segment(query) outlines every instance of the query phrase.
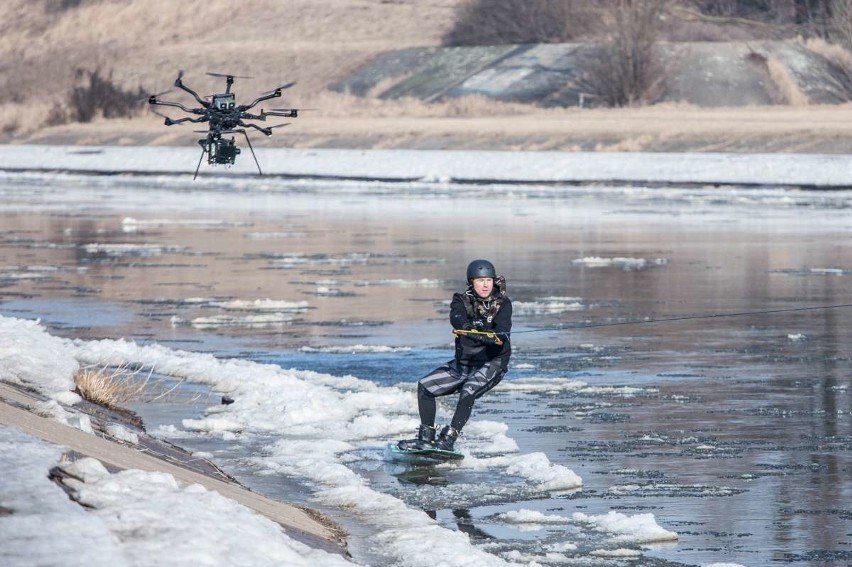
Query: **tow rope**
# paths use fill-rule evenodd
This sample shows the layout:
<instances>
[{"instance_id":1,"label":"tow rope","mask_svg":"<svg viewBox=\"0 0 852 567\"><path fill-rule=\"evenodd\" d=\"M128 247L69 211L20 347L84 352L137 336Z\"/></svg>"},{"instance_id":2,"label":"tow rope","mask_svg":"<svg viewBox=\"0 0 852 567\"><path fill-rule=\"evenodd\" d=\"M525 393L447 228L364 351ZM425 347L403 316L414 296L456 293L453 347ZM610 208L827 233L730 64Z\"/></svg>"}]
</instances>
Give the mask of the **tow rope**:
<instances>
[{"instance_id":1,"label":"tow rope","mask_svg":"<svg viewBox=\"0 0 852 567\"><path fill-rule=\"evenodd\" d=\"M590 323L523 330L510 333L453 330L454 334L465 333L477 333L489 335L508 337L512 334L518 334L553 331L634 325L708 319L746 316L798 312L820 310L836 309L852 307L852 304L838 304L836 305L818 306L755 311L751 311L728 313L719 313L654 319L648 318L637 320L622 321L601 323Z\"/></svg>"}]
</instances>

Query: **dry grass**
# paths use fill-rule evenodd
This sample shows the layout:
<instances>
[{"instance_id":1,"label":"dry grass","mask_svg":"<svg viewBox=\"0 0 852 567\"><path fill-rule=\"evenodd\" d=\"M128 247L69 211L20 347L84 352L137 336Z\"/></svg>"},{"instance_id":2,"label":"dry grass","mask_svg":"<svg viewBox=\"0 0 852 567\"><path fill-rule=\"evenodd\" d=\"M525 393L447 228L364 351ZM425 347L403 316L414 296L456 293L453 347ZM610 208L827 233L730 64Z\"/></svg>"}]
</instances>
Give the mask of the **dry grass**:
<instances>
[{"instance_id":1,"label":"dry grass","mask_svg":"<svg viewBox=\"0 0 852 567\"><path fill-rule=\"evenodd\" d=\"M822 56L830 62L851 73L852 73L852 52L839 44L826 42L825 40L818 38L812 38L805 41L805 46L812 51Z\"/></svg>"},{"instance_id":2,"label":"dry grass","mask_svg":"<svg viewBox=\"0 0 852 567\"><path fill-rule=\"evenodd\" d=\"M80 369L74 378L77 392L85 399L91 402L111 408L123 408L127 403L139 399L145 390L150 377L143 379L138 378L139 371L132 371L123 365L122 367L104 368L87 367Z\"/></svg>"},{"instance_id":3,"label":"dry grass","mask_svg":"<svg viewBox=\"0 0 852 567\"><path fill-rule=\"evenodd\" d=\"M95 120L90 124L42 127L53 104L66 101L77 68L113 70L117 85L127 89L145 88L157 92L170 88L179 69L184 70L186 83L202 92L222 87L222 80L204 75L208 70L252 76L233 85L241 101L286 81L298 81L277 106L315 108L272 137L251 139L264 147L351 147L554 150L633 149L641 151L846 151L852 149L852 106L823 106L700 109L667 105L624 110L543 109L528 105L502 103L478 96L428 104L414 99L384 101L325 91L327 86L345 77L379 51L438 45L452 25L455 9L466 0L254 0L235 13L232 3L222 0L148 1L102 0L84 2L76 9L47 13L42 3L8 0L0 3L0 54L5 70L0 76L0 142L193 146L197 137L190 127L165 128L160 117L150 114L135 119ZM852 69L852 54L838 46L810 39L807 46L843 68ZM702 17L701 27L719 24Z\"/></svg>"},{"instance_id":4,"label":"dry grass","mask_svg":"<svg viewBox=\"0 0 852 567\"><path fill-rule=\"evenodd\" d=\"M0 80L0 92L7 100L40 99L66 93L72 86L76 69L112 71L117 85L131 90L141 86L155 93L170 87L178 70L185 70L188 84L204 89L215 83L205 72L231 73L253 77L234 86L241 91L260 92L294 79L299 85L290 93L298 101L307 99L379 51L409 47L437 46L452 23L455 9L463 0L295 0L252 0L234 11L234 3L221 0L147 1L103 0L82 3L80 7L47 14L42 4L21 0L5 0L0 3L0 58L5 64Z\"/></svg>"},{"instance_id":5,"label":"dry grass","mask_svg":"<svg viewBox=\"0 0 852 567\"><path fill-rule=\"evenodd\" d=\"M543 150L576 151L580 150L699 151L852 153L852 104L793 107L785 105L729 108L701 108L685 104L668 103L646 107L621 109L547 109L518 105L517 112L488 112L484 115L453 116L453 106L445 107L444 116L434 116L434 108L412 104L424 112L420 117L387 111L372 112L373 101L352 100L354 114L336 110L327 112L321 104L317 112L304 113L285 131L268 138L258 137L251 139L259 147L322 148L432 148L470 150ZM62 125L16 138L16 143L48 143L192 146L196 137L189 128L166 128L159 117L153 115L131 120L97 120L87 125ZM405 104L404 100L389 104Z\"/></svg>"},{"instance_id":6,"label":"dry grass","mask_svg":"<svg viewBox=\"0 0 852 567\"><path fill-rule=\"evenodd\" d=\"M780 60L775 57L769 57L766 61L766 67L771 80L783 99L784 103L796 107L808 106L809 102L807 95L803 93L797 82L789 70Z\"/></svg>"}]
</instances>

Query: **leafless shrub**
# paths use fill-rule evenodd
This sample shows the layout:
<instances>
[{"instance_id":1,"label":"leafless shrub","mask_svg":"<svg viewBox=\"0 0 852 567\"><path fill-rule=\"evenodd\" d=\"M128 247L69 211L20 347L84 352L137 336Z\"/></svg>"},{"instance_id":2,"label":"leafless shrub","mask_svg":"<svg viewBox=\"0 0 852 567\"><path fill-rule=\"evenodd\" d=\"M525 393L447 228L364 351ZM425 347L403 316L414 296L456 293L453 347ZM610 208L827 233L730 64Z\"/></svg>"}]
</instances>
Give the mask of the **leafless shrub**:
<instances>
[{"instance_id":1,"label":"leafless shrub","mask_svg":"<svg viewBox=\"0 0 852 567\"><path fill-rule=\"evenodd\" d=\"M765 19L774 17L777 13L779 3L772 0L693 0L692 4L703 13L711 16L726 17L755 18L760 18Z\"/></svg>"},{"instance_id":2,"label":"leafless shrub","mask_svg":"<svg viewBox=\"0 0 852 567\"><path fill-rule=\"evenodd\" d=\"M44 122L44 126L56 126L66 124L71 121L69 117L69 113L67 108L57 101L49 110Z\"/></svg>"},{"instance_id":3,"label":"leafless shrub","mask_svg":"<svg viewBox=\"0 0 852 567\"><path fill-rule=\"evenodd\" d=\"M111 72L107 77L102 77L99 70L87 71L78 70L78 75L84 82L72 89L69 102L70 111L77 122L89 122L99 115L107 119L112 118L130 117L139 113L143 108L139 101L144 99L146 94L141 86L135 91L124 90L113 82Z\"/></svg>"},{"instance_id":4,"label":"leafless shrub","mask_svg":"<svg viewBox=\"0 0 852 567\"><path fill-rule=\"evenodd\" d=\"M793 37L798 31L794 25L792 16L780 8L780 1L768 0L681 0L672 4L662 30L662 37L669 41L741 41L755 39L779 39Z\"/></svg>"},{"instance_id":5,"label":"leafless shrub","mask_svg":"<svg viewBox=\"0 0 852 567\"><path fill-rule=\"evenodd\" d=\"M123 89L113 82L111 73L104 78L99 70L87 71L78 69L76 73L78 84L72 88L66 103L55 102L49 111L44 123L47 127L76 122L87 123L99 117L108 118L126 118L141 114L145 106L140 102L146 98L146 92L141 86L135 91Z\"/></svg>"},{"instance_id":6,"label":"leafless shrub","mask_svg":"<svg viewBox=\"0 0 852 567\"><path fill-rule=\"evenodd\" d=\"M82 4L83 0L44 0L45 13L58 13L79 7Z\"/></svg>"},{"instance_id":7,"label":"leafless shrub","mask_svg":"<svg viewBox=\"0 0 852 567\"><path fill-rule=\"evenodd\" d=\"M601 14L605 12L612 0L605 0L593 3L585 0L470 0L459 6L454 27L444 36L443 44L449 46L492 45L566 42L591 33L600 28Z\"/></svg>"},{"instance_id":8,"label":"leafless shrub","mask_svg":"<svg viewBox=\"0 0 852 567\"><path fill-rule=\"evenodd\" d=\"M666 8L667 0L617 0L608 23L610 32L608 41L602 44L587 64L586 71L580 82L581 88L596 96L599 103L609 106L632 106L656 101L665 89L666 72L655 49L661 17Z\"/></svg>"},{"instance_id":9,"label":"leafless shrub","mask_svg":"<svg viewBox=\"0 0 852 567\"><path fill-rule=\"evenodd\" d=\"M13 119L9 121L4 123L0 129L0 133L1 132L6 135L14 133L20 129L20 123L17 119Z\"/></svg>"},{"instance_id":10,"label":"leafless shrub","mask_svg":"<svg viewBox=\"0 0 852 567\"><path fill-rule=\"evenodd\" d=\"M827 38L830 36L832 3L833 4L835 0L796 0L792 11L795 24L800 27L801 31L808 36L813 37L813 36Z\"/></svg>"},{"instance_id":11,"label":"leafless shrub","mask_svg":"<svg viewBox=\"0 0 852 567\"><path fill-rule=\"evenodd\" d=\"M848 47L852 46L852 3L848 0L831 0L831 14L830 37L835 41Z\"/></svg>"}]
</instances>

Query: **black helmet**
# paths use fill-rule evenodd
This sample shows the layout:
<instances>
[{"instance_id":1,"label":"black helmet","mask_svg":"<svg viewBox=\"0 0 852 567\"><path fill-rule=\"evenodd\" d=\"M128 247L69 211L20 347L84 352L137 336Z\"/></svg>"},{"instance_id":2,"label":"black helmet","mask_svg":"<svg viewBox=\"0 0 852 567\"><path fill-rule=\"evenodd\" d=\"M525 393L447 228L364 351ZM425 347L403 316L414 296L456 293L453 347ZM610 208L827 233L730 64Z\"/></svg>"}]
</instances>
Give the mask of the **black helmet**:
<instances>
[{"instance_id":1,"label":"black helmet","mask_svg":"<svg viewBox=\"0 0 852 567\"><path fill-rule=\"evenodd\" d=\"M496 271L492 263L483 259L478 259L473 261L468 265L467 272L467 281L478 278L496 278Z\"/></svg>"}]
</instances>

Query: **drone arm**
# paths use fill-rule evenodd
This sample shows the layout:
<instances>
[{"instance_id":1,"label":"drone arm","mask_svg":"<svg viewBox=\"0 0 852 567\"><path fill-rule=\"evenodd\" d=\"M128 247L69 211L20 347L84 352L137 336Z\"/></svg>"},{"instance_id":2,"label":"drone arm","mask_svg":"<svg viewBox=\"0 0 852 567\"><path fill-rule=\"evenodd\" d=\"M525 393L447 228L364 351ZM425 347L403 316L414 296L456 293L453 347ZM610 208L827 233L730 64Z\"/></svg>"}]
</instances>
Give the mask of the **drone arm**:
<instances>
[{"instance_id":1,"label":"drone arm","mask_svg":"<svg viewBox=\"0 0 852 567\"><path fill-rule=\"evenodd\" d=\"M272 93L259 97L250 104L240 108L244 111L252 108L259 103L263 101L282 96L281 89L279 88L272 92Z\"/></svg>"},{"instance_id":2,"label":"drone arm","mask_svg":"<svg viewBox=\"0 0 852 567\"><path fill-rule=\"evenodd\" d=\"M207 119L203 116L197 118L185 117L177 119L173 119L169 117L165 117L165 125L168 126L175 125L187 122L197 123L205 121Z\"/></svg>"},{"instance_id":3,"label":"drone arm","mask_svg":"<svg viewBox=\"0 0 852 567\"><path fill-rule=\"evenodd\" d=\"M261 114L263 116L275 116L289 118L298 118L299 109L292 109L280 110L262 111Z\"/></svg>"},{"instance_id":4,"label":"drone arm","mask_svg":"<svg viewBox=\"0 0 852 567\"><path fill-rule=\"evenodd\" d=\"M241 121L239 126L245 127L252 128L262 133L267 136L272 136L272 128L263 128L256 125L252 123L245 123Z\"/></svg>"},{"instance_id":5,"label":"drone arm","mask_svg":"<svg viewBox=\"0 0 852 567\"><path fill-rule=\"evenodd\" d=\"M181 89L188 93L195 98L195 100L205 108L209 106L209 103L203 100L198 94L198 93L183 84L180 74L174 83L175 87L176 87Z\"/></svg>"},{"instance_id":6,"label":"drone arm","mask_svg":"<svg viewBox=\"0 0 852 567\"><path fill-rule=\"evenodd\" d=\"M186 107L180 103L168 101L164 101L160 100L153 96L149 98L149 104L154 105L169 106L178 108L188 113L193 114L200 114L204 112L204 110L198 109L190 109Z\"/></svg>"},{"instance_id":7,"label":"drone arm","mask_svg":"<svg viewBox=\"0 0 852 567\"><path fill-rule=\"evenodd\" d=\"M260 115L254 115L246 112L242 112L240 118L242 120L256 120L265 121L266 117L262 111Z\"/></svg>"}]
</instances>

